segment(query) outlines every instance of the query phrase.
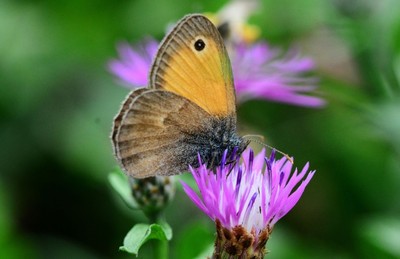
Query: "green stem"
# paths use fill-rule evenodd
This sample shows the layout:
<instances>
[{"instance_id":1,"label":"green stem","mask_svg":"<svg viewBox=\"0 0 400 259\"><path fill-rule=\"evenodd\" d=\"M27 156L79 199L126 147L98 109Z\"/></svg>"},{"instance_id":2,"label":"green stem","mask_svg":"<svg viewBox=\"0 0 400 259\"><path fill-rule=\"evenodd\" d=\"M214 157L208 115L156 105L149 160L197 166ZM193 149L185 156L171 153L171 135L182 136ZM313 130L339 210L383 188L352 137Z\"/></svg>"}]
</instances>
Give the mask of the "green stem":
<instances>
[{"instance_id":1,"label":"green stem","mask_svg":"<svg viewBox=\"0 0 400 259\"><path fill-rule=\"evenodd\" d=\"M166 259L168 259L169 245L167 240L157 240L154 244L155 254L155 258ZM158 212L160 213L155 213L150 216L149 217L150 221L153 222L158 223L156 224L162 225L165 221L163 212Z\"/></svg>"},{"instance_id":2,"label":"green stem","mask_svg":"<svg viewBox=\"0 0 400 259\"><path fill-rule=\"evenodd\" d=\"M155 251L155 258L164 259L168 259L168 241L162 240L157 240L154 245Z\"/></svg>"}]
</instances>

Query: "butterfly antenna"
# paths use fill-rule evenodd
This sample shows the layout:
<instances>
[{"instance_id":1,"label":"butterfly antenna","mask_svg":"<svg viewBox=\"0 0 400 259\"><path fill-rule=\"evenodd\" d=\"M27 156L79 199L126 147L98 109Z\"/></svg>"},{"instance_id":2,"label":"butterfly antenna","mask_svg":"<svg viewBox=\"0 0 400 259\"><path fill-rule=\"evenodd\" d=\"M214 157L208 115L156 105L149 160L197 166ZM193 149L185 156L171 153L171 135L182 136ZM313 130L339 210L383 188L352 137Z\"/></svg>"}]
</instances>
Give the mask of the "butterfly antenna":
<instances>
[{"instance_id":1,"label":"butterfly antenna","mask_svg":"<svg viewBox=\"0 0 400 259\"><path fill-rule=\"evenodd\" d=\"M294 162L292 158L287 154L275 148L268 145L263 142L264 141L264 137L261 135L246 135L242 137L246 139L247 139L265 147L270 148L268 149L274 150L284 156L293 164L294 164Z\"/></svg>"}]
</instances>

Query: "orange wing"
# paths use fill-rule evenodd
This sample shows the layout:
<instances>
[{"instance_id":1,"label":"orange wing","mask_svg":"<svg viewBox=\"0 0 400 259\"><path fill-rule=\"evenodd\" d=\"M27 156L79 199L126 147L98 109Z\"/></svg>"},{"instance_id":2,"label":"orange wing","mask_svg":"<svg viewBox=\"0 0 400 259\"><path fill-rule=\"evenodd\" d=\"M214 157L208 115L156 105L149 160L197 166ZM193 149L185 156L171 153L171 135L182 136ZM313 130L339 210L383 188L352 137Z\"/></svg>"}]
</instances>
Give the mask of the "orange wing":
<instances>
[{"instance_id":1,"label":"orange wing","mask_svg":"<svg viewBox=\"0 0 400 259\"><path fill-rule=\"evenodd\" d=\"M159 88L173 92L186 98L195 103L211 115L220 116L228 116L236 113L235 104L235 92L233 84L232 73L229 58L222 39L216 27L205 17L201 15L190 15L183 18L168 35L162 42L151 70L150 77L150 88Z\"/></svg>"}]
</instances>

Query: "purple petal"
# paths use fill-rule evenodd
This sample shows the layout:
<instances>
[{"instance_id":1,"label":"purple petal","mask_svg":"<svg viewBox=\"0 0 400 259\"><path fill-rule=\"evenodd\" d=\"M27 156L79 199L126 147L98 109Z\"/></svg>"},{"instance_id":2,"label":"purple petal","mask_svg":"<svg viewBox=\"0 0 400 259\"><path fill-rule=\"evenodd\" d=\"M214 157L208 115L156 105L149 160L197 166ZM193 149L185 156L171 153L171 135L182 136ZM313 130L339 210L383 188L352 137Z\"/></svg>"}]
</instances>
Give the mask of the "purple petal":
<instances>
[{"instance_id":1,"label":"purple petal","mask_svg":"<svg viewBox=\"0 0 400 259\"><path fill-rule=\"evenodd\" d=\"M206 214L208 214L208 210L207 207L205 207L203 203L195 191L188 185L185 182L181 181L180 181L183 186L183 188L185 192L189 197L195 204L198 207Z\"/></svg>"},{"instance_id":2,"label":"purple petal","mask_svg":"<svg viewBox=\"0 0 400 259\"><path fill-rule=\"evenodd\" d=\"M250 231L254 229L259 232L267 226L272 227L279 219L285 215L295 206L315 172L316 171L308 172L309 164L307 163L299 174L296 168L291 175L292 165L285 157L278 160L274 160L274 151L269 158L262 159L266 151L262 151L261 155L254 156L251 150L242 153L243 164L239 165L239 158L237 158L236 164L233 168L223 163L217 167L216 172L207 169L205 164L201 164L201 158L199 161L201 165L198 169L189 168L199 189L199 194L195 193L187 184L182 183L184 191L195 204L206 214L213 220L218 218L224 227L230 228L240 225L244 226ZM260 213L257 208L261 209Z\"/></svg>"},{"instance_id":3,"label":"purple petal","mask_svg":"<svg viewBox=\"0 0 400 259\"><path fill-rule=\"evenodd\" d=\"M148 85L148 76L152 62L152 61L156 54L158 46L158 42L152 39L148 39L140 44L138 44L132 47L127 43L125 42L118 44L117 51L118 49L119 59L115 59L110 61L108 65L109 70L120 80L126 85L131 88L142 87Z\"/></svg>"},{"instance_id":4,"label":"purple petal","mask_svg":"<svg viewBox=\"0 0 400 259\"><path fill-rule=\"evenodd\" d=\"M320 107L325 105L325 101L318 97L305 95L304 93L309 93L315 90L317 79L310 77L305 77L304 74L313 70L315 66L313 60L307 57L301 57L297 50L291 50L283 56L280 50L271 48L264 42L260 42L253 45L246 45L242 44L235 47L232 55L232 66L236 90L239 100L244 101L249 99L258 98L285 103L310 107Z\"/></svg>"}]
</instances>

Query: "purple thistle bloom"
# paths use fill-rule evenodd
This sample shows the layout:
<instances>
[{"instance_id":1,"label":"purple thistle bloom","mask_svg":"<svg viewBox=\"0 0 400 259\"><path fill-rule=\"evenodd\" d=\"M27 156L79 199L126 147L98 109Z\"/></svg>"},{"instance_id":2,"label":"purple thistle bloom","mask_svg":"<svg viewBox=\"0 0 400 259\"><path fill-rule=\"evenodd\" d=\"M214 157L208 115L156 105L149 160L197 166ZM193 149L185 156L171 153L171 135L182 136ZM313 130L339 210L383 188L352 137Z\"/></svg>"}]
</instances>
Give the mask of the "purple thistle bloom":
<instances>
[{"instance_id":1,"label":"purple thistle bloom","mask_svg":"<svg viewBox=\"0 0 400 259\"><path fill-rule=\"evenodd\" d=\"M117 48L119 55L119 59L115 59L110 61L108 66L110 71L122 81L126 86L130 88L143 87L148 85L148 76L152 62L157 52L159 43L155 40L150 38L140 44L135 45L132 49L131 44L124 42L120 43Z\"/></svg>"},{"instance_id":2,"label":"purple thistle bloom","mask_svg":"<svg viewBox=\"0 0 400 259\"><path fill-rule=\"evenodd\" d=\"M304 94L311 92L317 88L315 78L305 77L300 76L313 70L315 66L312 58L301 57L297 51L291 50L284 55L277 49L272 48L265 42L258 42L252 45L237 44L231 59L236 91L240 102L250 99L259 98L296 105L314 107L319 107L324 105L325 101L317 97Z\"/></svg>"},{"instance_id":3,"label":"purple thistle bloom","mask_svg":"<svg viewBox=\"0 0 400 259\"><path fill-rule=\"evenodd\" d=\"M247 149L242 155L243 164L239 162L240 158L235 161L235 165L222 165L213 171L206 168L206 164L201 164L200 168L189 168L199 189L199 195L183 181L182 184L185 192L194 203L217 224L217 232L223 232L222 240L229 232L233 232L232 236L245 235L253 248L253 252L258 250L261 255L265 252L264 247L275 223L289 212L296 204L300 198L305 188L316 171L310 171L308 162L299 173L296 168L292 174L292 164L286 157L276 160L273 152L269 158L265 158L265 149L255 157L251 149ZM234 245L230 236L222 243L230 241L230 245ZM249 255L247 249L241 255ZM219 233L217 239L222 237Z\"/></svg>"},{"instance_id":4,"label":"purple thistle bloom","mask_svg":"<svg viewBox=\"0 0 400 259\"><path fill-rule=\"evenodd\" d=\"M282 56L279 50L270 47L264 42L259 42L253 45L241 44L234 45L230 50L230 56L238 102L242 102L247 100L256 98L302 106L315 107L319 107L324 105L325 101L318 97L306 95L316 89L316 78L302 77L302 74L307 73L314 69L314 63L310 58L300 57L298 53L294 51L289 51L286 55ZM118 47L119 59L112 60L109 64L109 70L129 88L133 88L147 86L148 82L148 76L152 63L157 51L158 45L157 41L150 39L145 42L132 47L127 43L121 43Z\"/></svg>"}]
</instances>

